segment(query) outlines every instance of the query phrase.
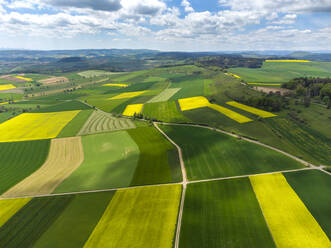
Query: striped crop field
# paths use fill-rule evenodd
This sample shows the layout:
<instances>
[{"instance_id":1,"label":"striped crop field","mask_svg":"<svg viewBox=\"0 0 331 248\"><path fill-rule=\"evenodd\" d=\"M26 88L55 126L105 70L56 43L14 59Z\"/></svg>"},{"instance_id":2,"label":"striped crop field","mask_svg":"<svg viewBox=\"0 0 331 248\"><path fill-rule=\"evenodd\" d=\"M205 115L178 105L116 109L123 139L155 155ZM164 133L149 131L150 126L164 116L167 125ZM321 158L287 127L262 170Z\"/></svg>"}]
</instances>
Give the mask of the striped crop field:
<instances>
[{"instance_id":1,"label":"striped crop field","mask_svg":"<svg viewBox=\"0 0 331 248\"><path fill-rule=\"evenodd\" d=\"M16 198L18 199L14 199L0 200L0 227L5 223L17 212L26 204L32 199L30 198Z\"/></svg>"},{"instance_id":2,"label":"striped crop field","mask_svg":"<svg viewBox=\"0 0 331 248\"><path fill-rule=\"evenodd\" d=\"M181 193L181 185L155 186L121 190L117 190L106 210L84 246L84 248L96 247L113 248L125 247L164 248L172 248L176 224L178 210Z\"/></svg>"},{"instance_id":3,"label":"striped crop field","mask_svg":"<svg viewBox=\"0 0 331 248\"><path fill-rule=\"evenodd\" d=\"M208 107L213 109L223 114L233 120L239 123L245 123L250 122L253 120L249 118L236 112L216 104L213 104L209 103L208 99L202 96L197 96L199 97L193 97L180 99L178 100L180 107L182 111L190 110L204 107Z\"/></svg>"},{"instance_id":4,"label":"striped crop field","mask_svg":"<svg viewBox=\"0 0 331 248\"><path fill-rule=\"evenodd\" d=\"M270 112L262 110L252 107L245 105L234 101L230 101L225 103L227 104L234 107L238 108L250 113L254 114L263 118L265 118L273 117L278 116Z\"/></svg>"},{"instance_id":5,"label":"striped crop field","mask_svg":"<svg viewBox=\"0 0 331 248\"><path fill-rule=\"evenodd\" d=\"M241 77L235 74L231 73L226 73L224 74L230 76L240 79Z\"/></svg>"},{"instance_id":6,"label":"striped crop field","mask_svg":"<svg viewBox=\"0 0 331 248\"><path fill-rule=\"evenodd\" d=\"M282 62L289 63L287 62L302 63L308 63L312 61L306 60L265 60L265 62Z\"/></svg>"},{"instance_id":7,"label":"striped crop field","mask_svg":"<svg viewBox=\"0 0 331 248\"><path fill-rule=\"evenodd\" d=\"M16 76L16 78L21 79L27 81L34 81L30 78L28 78L20 76Z\"/></svg>"},{"instance_id":8,"label":"striped crop field","mask_svg":"<svg viewBox=\"0 0 331 248\"><path fill-rule=\"evenodd\" d=\"M325 248L330 248L330 241L318 223L295 192L288 183L285 177L280 173L273 174L252 176L251 175L250 180L259 203L269 228L277 247L308 248L314 247Z\"/></svg>"},{"instance_id":9,"label":"striped crop field","mask_svg":"<svg viewBox=\"0 0 331 248\"><path fill-rule=\"evenodd\" d=\"M17 88L12 84L0 84L0 91L12 89Z\"/></svg>"},{"instance_id":10,"label":"striped crop field","mask_svg":"<svg viewBox=\"0 0 331 248\"><path fill-rule=\"evenodd\" d=\"M182 89L180 88L169 88L162 91L162 92L154 97L150 100L149 99L148 103L163 102L167 101L180 90Z\"/></svg>"},{"instance_id":11,"label":"striped crop field","mask_svg":"<svg viewBox=\"0 0 331 248\"><path fill-rule=\"evenodd\" d=\"M116 100L121 99L132 98L143 94L147 92L147 90L143 91L128 92L122 93L113 97L109 98L111 100Z\"/></svg>"},{"instance_id":12,"label":"striped crop field","mask_svg":"<svg viewBox=\"0 0 331 248\"><path fill-rule=\"evenodd\" d=\"M84 156L81 141L81 137L74 137L51 140L50 152L46 161L39 169L0 196L6 198L24 196L28 196L48 194L52 193L59 184L65 179L70 176L72 172L76 170L84 160Z\"/></svg>"},{"instance_id":13,"label":"striped crop field","mask_svg":"<svg viewBox=\"0 0 331 248\"><path fill-rule=\"evenodd\" d=\"M138 114L142 112L143 106L145 104L130 104L132 105L127 105L122 115L127 116L135 116L133 115Z\"/></svg>"},{"instance_id":14,"label":"striped crop field","mask_svg":"<svg viewBox=\"0 0 331 248\"><path fill-rule=\"evenodd\" d=\"M81 111L69 111L46 113L24 113L1 124L0 125L0 142L10 142L17 141L34 140L54 138L60 133L60 131Z\"/></svg>"},{"instance_id":15,"label":"striped crop field","mask_svg":"<svg viewBox=\"0 0 331 248\"><path fill-rule=\"evenodd\" d=\"M128 87L128 84L113 83L106 83L108 84L103 84L103 86L109 86L124 87Z\"/></svg>"},{"instance_id":16,"label":"striped crop field","mask_svg":"<svg viewBox=\"0 0 331 248\"><path fill-rule=\"evenodd\" d=\"M79 132L78 135L82 135L98 133L110 131L114 131L119 130L134 128L136 127L134 123L129 119L125 118L118 118L112 115L113 114L106 113L102 111L97 110L92 113L89 118Z\"/></svg>"}]
</instances>

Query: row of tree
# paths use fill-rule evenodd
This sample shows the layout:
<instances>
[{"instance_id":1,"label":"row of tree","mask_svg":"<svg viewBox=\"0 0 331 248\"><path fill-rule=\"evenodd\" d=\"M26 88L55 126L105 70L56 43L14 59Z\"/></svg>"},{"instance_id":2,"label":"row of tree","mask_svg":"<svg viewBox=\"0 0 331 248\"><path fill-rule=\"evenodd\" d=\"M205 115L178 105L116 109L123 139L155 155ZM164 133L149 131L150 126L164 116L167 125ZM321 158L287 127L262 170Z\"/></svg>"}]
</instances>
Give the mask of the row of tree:
<instances>
[{"instance_id":1,"label":"row of tree","mask_svg":"<svg viewBox=\"0 0 331 248\"><path fill-rule=\"evenodd\" d=\"M331 78L323 78L303 77L299 77L301 78L296 78L291 80L288 82L282 84L282 88L284 88L294 90L296 96L300 96L304 97L304 102L305 106L309 106L311 98L318 97L326 104L327 104L328 108L331 108Z\"/></svg>"}]
</instances>

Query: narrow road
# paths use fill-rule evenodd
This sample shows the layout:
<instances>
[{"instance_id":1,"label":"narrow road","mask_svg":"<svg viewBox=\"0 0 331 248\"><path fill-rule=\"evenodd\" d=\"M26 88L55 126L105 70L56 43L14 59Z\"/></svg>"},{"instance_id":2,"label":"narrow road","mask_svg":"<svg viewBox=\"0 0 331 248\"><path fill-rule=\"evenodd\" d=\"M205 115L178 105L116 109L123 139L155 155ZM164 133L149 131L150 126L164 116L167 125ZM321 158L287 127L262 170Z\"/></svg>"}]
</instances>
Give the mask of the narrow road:
<instances>
[{"instance_id":1,"label":"narrow road","mask_svg":"<svg viewBox=\"0 0 331 248\"><path fill-rule=\"evenodd\" d=\"M188 183L186 170L182 154L182 151L180 147L168 136L158 127L157 123L153 122L154 127L170 142L177 148L181 167L183 181L182 179L182 188L183 186L180 204L180 206L177 219L177 224L175 242L174 248L178 248L179 246L180 235L182 219L184 206L187 184Z\"/></svg>"}]
</instances>

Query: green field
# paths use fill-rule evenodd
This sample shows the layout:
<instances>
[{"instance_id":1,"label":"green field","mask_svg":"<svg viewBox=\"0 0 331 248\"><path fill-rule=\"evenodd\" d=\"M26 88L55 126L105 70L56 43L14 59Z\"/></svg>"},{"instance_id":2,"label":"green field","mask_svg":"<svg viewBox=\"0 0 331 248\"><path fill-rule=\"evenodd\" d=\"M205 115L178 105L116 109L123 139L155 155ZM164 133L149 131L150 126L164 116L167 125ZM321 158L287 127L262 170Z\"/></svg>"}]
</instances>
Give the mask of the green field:
<instances>
[{"instance_id":1,"label":"green field","mask_svg":"<svg viewBox=\"0 0 331 248\"><path fill-rule=\"evenodd\" d=\"M61 213L70 203L74 196L70 195L69 196L51 197L34 198L29 202L22 208L0 228L0 247L7 248L28 247L32 247L34 244L47 229L51 226Z\"/></svg>"},{"instance_id":2,"label":"green field","mask_svg":"<svg viewBox=\"0 0 331 248\"><path fill-rule=\"evenodd\" d=\"M11 142L7 143L0 143L0 194L4 193L10 188L31 174L39 168L45 161L48 155L49 150L50 142L49 140L40 140L36 141Z\"/></svg>"},{"instance_id":3,"label":"green field","mask_svg":"<svg viewBox=\"0 0 331 248\"><path fill-rule=\"evenodd\" d=\"M284 173L284 175L291 186L296 192L305 205L320 225L326 234L331 241L331 224L330 220L331 216L330 208L331 204L331 183L330 176L320 171L314 170L310 170L308 171L304 171L289 173Z\"/></svg>"},{"instance_id":4,"label":"green field","mask_svg":"<svg viewBox=\"0 0 331 248\"><path fill-rule=\"evenodd\" d=\"M331 77L331 62L323 62L301 63L296 63L288 62L290 63L265 62L262 67L257 69L245 68L232 68L228 70L230 72L240 76L244 80L247 82L251 82L278 83L286 82L294 78L303 77Z\"/></svg>"},{"instance_id":5,"label":"green field","mask_svg":"<svg viewBox=\"0 0 331 248\"><path fill-rule=\"evenodd\" d=\"M133 122L129 119L123 118L118 118L110 114L100 111L94 111L90 117L82 128L79 132L79 135L93 134L96 133L126 129L135 128L135 126Z\"/></svg>"},{"instance_id":6,"label":"green field","mask_svg":"<svg viewBox=\"0 0 331 248\"><path fill-rule=\"evenodd\" d=\"M139 148L140 154L138 165L131 183L131 185L157 184L162 183L176 182L180 181L181 177L181 173L179 163L177 159L178 155L176 148L168 141L153 127L139 127L141 128L131 129L127 131L133 140L135 141Z\"/></svg>"},{"instance_id":7,"label":"green field","mask_svg":"<svg viewBox=\"0 0 331 248\"><path fill-rule=\"evenodd\" d=\"M160 125L170 138L174 140L182 149L188 177L191 180L244 175L291 169L302 168L303 165L292 159L282 154L255 144L210 130L197 127L174 126Z\"/></svg>"},{"instance_id":8,"label":"green field","mask_svg":"<svg viewBox=\"0 0 331 248\"><path fill-rule=\"evenodd\" d=\"M117 248L121 247L168 248L172 248L177 218L177 212L179 204L181 192L181 185L174 185L172 186L159 186L147 187L123 190L118 190L115 194L101 219L88 240L84 247L87 248L92 247Z\"/></svg>"},{"instance_id":9,"label":"green field","mask_svg":"<svg viewBox=\"0 0 331 248\"><path fill-rule=\"evenodd\" d=\"M82 141L84 152L84 162L66 179L57 187L54 193L84 191L105 189L129 186L134 177L139 157L139 151L138 147L132 138L124 131L120 131L116 132L84 136L83 135Z\"/></svg>"},{"instance_id":10,"label":"green field","mask_svg":"<svg viewBox=\"0 0 331 248\"><path fill-rule=\"evenodd\" d=\"M71 101L69 101L63 102L59 104L43 108L35 112L55 112L66 111L79 110L83 110L92 109L89 106L79 101L73 100Z\"/></svg>"},{"instance_id":11,"label":"green field","mask_svg":"<svg viewBox=\"0 0 331 248\"><path fill-rule=\"evenodd\" d=\"M149 99L149 103L161 102L165 102L166 101L170 98L180 90L180 88L169 88L171 89L166 89L164 90L159 94L154 97L150 100Z\"/></svg>"},{"instance_id":12,"label":"green field","mask_svg":"<svg viewBox=\"0 0 331 248\"><path fill-rule=\"evenodd\" d=\"M227 247L275 247L271 236L248 178L236 179L194 184L189 184L187 190L185 200L180 241L180 248L195 248L206 247L210 248Z\"/></svg>"},{"instance_id":13,"label":"green field","mask_svg":"<svg viewBox=\"0 0 331 248\"><path fill-rule=\"evenodd\" d=\"M169 102L148 103L144 105L143 111L143 115L146 117L166 122L189 122L189 119L183 115L176 103L175 101L167 101Z\"/></svg>"},{"instance_id":14,"label":"green field","mask_svg":"<svg viewBox=\"0 0 331 248\"><path fill-rule=\"evenodd\" d=\"M81 129L92 113L93 110L84 110L82 111L81 111L64 127L61 131L57 137L60 138L67 137L76 136Z\"/></svg>"},{"instance_id":15,"label":"green field","mask_svg":"<svg viewBox=\"0 0 331 248\"><path fill-rule=\"evenodd\" d=\"M42 235L34 245L33 248L42 248L46 247L51 248L64 248L83 247L95 227L102 216L114 194L114 190L109 192L82 194L75 195L69 204L49 228Z\"/></svg>"}]
</instances>

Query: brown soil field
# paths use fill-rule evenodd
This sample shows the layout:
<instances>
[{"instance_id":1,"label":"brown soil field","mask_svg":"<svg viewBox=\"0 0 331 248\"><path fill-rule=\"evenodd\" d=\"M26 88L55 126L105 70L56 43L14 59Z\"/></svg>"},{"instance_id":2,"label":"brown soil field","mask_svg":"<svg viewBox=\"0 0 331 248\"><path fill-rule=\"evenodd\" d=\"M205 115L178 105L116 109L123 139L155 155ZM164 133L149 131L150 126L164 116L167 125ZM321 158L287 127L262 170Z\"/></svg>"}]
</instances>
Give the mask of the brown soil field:
<instances>
[{"instance_id":1,"label":"brown soil field","mask_svg":"<svg viewBox=\"0 0 331 248\"><path fill-rule=\"evenodd\" d=\"M84 160L84 154L81 141L81 137L72 137L68 138L54 139L51 142L50 151L47 159L43 165L35 172L14 186L2 195L0 197L9 197L32 196L43 195L52 193L58 185L62 183L63 180L70 176L72 172L76 170Z\"/></svg>"},{"instance_id":2,"label":"brown soil field","mask_svg":"<svg viewBox=\"0 0 331 248\"><path fill-rule=\"evenodd\" d=\"M59 83L65 83L69 81L68 78L64 77L53 77L49 78L37 81L45 85L47 85Z\"/></svg>"},{"instance_id":3,"label":"brown soil field","mask_svg":"<svg viewBox=\"0 0 331 248\"><path fill-rule=\"evenodd\" d=\"M253 87L253 89L259 91L267 93L274 92L272 93L280 92L281 95L287 94L292 92L291 90L277 87Z\"/></svg>"},{"instance_id":4,"label":"brown soil field","mask_svg":"<svg viewBox=\"0 0 331 248\"><path fill-rule=\"evenodd\" d=\"M25 83L28 82L22 79L17 78L9 75L5 75L5 76L0 77L3 79L4 79L19 83Z\"/></svg>"}]
</instances>

